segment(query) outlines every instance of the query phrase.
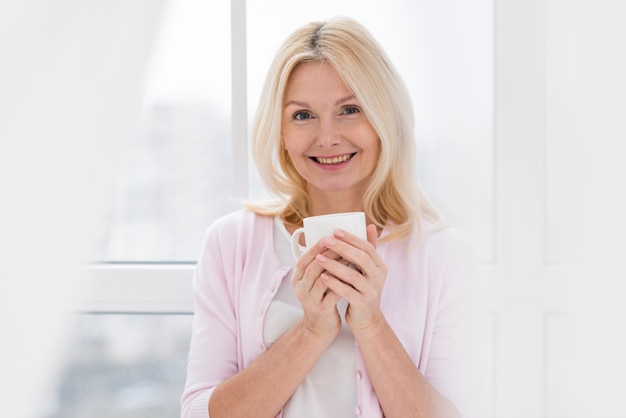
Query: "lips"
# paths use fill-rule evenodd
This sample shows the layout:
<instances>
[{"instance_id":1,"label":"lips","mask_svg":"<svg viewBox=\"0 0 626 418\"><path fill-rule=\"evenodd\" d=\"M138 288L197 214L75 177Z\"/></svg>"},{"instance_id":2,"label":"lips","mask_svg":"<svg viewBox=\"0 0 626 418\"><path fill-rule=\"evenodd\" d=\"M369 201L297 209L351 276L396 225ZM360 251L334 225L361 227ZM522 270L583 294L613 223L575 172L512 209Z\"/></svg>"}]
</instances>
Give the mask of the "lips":
<instances>
[{"instance_id":1,"label":"lips","mask_svg":"<svg viewBox=\"0 0 626 418\"><path fill-rule=\"evenodd\" d=\"M311 157L312 159L318 163L326 165L337 165L345 162L352 158L357 153L353 153L349 154L346 154L337 156L327 157Z\"/></svg>"}]
</instances>

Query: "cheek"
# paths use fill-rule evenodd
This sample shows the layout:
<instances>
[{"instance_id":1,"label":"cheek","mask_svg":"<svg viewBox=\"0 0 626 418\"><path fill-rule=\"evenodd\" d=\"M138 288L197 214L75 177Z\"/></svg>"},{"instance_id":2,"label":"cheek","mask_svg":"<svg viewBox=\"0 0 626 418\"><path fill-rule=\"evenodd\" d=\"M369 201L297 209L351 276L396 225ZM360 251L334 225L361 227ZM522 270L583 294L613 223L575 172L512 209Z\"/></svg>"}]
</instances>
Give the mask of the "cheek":
<instances>
[{"instance_id":1,"label":"cheek","mask_svg":"<svg viewBox=\"0 0 626 418\"><path fill-rule=\"evenodd\" d=\"M283 136L283 146L286 151L293 157L297 156L297 154L301 154L306 150L306 146L304 138L300 136L290 133Z\"/></svg>"},{"instance_id":2,"label":"cheek","mask_svg":"<svg viewBox=\"0 0 626 418\"><path fill-rule=\"evenodd\" d=\"M369 156L369 165L373 171L379 163L380 162L381 148L380 142L377 143L372 145L372 151L373 151Z\"/></svg>"},{"instance_id":3,"label":"cheek","mask_svg":"<svg viewBox=\"0 0 626 418\"><path fill-rule=\"evenodd\" d=\"M293 144L289 142L285 142L284 145L284 151L288 156L288 157L293 159L296 153L296 151Z\"/></svg>"},{"instance_id":4,"label":"cheek","mask_svg":"<svg viewBox=\"0 0 626 418\"><path fill-rule=\"evenodd\" d=\"M297 167L301 165L302 153L292 145L286 144L284 149L285 159L287 164L293 167Z\"/></svg>"}]
</instances>

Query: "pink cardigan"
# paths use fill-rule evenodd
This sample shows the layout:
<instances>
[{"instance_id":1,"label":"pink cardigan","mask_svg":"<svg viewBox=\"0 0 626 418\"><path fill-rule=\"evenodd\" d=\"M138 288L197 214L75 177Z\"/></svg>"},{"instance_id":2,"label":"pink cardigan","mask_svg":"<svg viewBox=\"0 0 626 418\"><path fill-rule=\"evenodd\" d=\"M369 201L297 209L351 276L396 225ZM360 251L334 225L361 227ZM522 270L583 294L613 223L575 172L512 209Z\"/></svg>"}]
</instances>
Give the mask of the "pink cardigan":
<instances>
[{"instance_id":1,"label":"pink cardigan","mask_svg":"<svg viewBox=\"0 0 626 418\"><path fill-rule=\"evenodd\" d=\"M208 418L208 400L217 384L245 368L266 350L262 337L264 315L282 280L290 278L290 269L280 264L273 250L273 219L241 210L218 220L209 228L193 279L195 309L185 388L182 397L181 417L186 418ZM456 405L465 418L474 414L477 396L473 391L482 380L477 378L474 346L477 280L473 253L456 232L448 227L434 232L422 232L417 243L417 230L408 240L396 240L378 244L378 252L388 265L388 273L381 301L381 309L411 358L429 382ZM362 416L376 418L383 416L358 348L355 343L356 365L358 410Z\"/></svg>"}]
</instances>

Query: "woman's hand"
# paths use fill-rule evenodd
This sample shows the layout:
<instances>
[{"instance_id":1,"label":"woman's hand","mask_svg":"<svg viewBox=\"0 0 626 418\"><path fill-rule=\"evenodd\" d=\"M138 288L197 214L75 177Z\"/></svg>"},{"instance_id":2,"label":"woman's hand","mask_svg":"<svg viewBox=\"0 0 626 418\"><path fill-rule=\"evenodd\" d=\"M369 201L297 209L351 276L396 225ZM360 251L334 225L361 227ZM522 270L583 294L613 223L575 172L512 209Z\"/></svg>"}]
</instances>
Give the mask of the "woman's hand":
<instances>
[{"instance_id":1,"label":"woman's hand","mask_svg":"<svg viewBox=\"0 0 626 418\"><path fill-rule=\"evenodd\" d=\"M346 315L346 321L353 331L365 329L370 327L382 319L383 315L380 309L380 302L383 288L387 273L387 266L376 251L377 237L377 231L375 225L368 225L367 230L367 241L341 230L335 232L334 238L326 238L319 243L338 257L328 257L326 253L319 252L315 257L321 271L322 282L337 295L346 299L349 303ZM339 258L349 261L354 267L346 265Z\"/></svg>"},{"instance_id":2,"label":"woman's hand","mask_svg":"<svg viewBox=\"0 0 626 418\"><path fill-rule=\"evenodd\" d=\"M315 260L318 255L330 260L336 260L340 257L334 252L327 249L321 242L317 245L313 246L300 256L296 263L295 270L291 280L293 286L304 311L304 324L307 329L317 335L335 338L341 329L341 319L336 306L341 297L335 292L330 289L321 277L325 268Z\"/></svg>"}]
</instances>

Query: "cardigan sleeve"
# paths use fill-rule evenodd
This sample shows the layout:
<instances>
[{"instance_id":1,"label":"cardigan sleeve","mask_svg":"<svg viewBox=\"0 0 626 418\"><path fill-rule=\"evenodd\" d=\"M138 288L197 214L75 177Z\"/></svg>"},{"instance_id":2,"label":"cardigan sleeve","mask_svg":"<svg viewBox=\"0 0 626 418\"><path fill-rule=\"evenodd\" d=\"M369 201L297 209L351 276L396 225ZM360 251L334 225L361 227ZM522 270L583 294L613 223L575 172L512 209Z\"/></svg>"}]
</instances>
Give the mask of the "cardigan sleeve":
<instances>
[{"instance_id":1,"label":"cardigan sleeve","mask_svg":"<svg viewBox=\"0 0 626 418\"><path fill-rule=\"evenodd\" d=\"M428 365L425 376L429 382L454 404L464 418L474 417L477 412L480 393L479 389L483 383L479 361L479 344L478 333L479 308L478 301L479 287L477 263L473 252L469 245L457 232L449 230L437 237L431 252L434 261L431 272L438 278L435 293L431 296L436 307L435 313L436 317L429 352Z\"/></svg>"},{"instance_id":2,"label":"cardigan sleeve","mask_svg":"<svg viewBox=\"0 0 626 418\"><path fill-rule=\"evenodd\" d=\"M233 275L226 266L229 260L228 245L223 245L219 228L214 225L208 231L205 237L203 248L194 272L193 281L194 313L185 387L181 400L181 418L209 418L208 403L213 391L220 382L237 373L238 369L237 326L235 308L235 285Z\"/></svg>"}]
</instances>

